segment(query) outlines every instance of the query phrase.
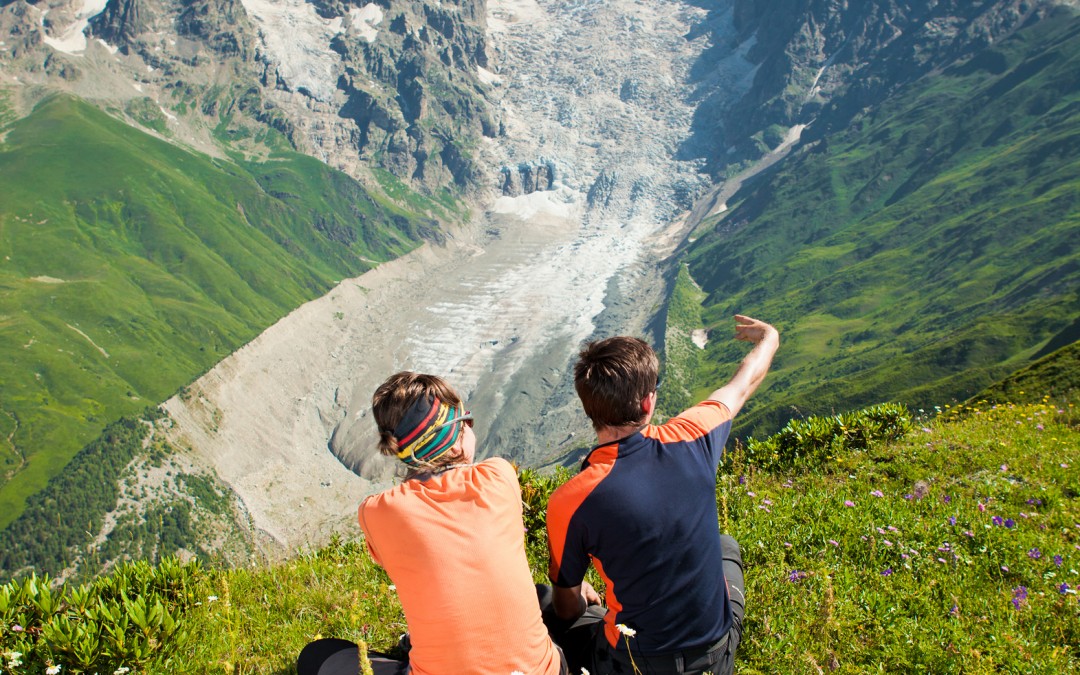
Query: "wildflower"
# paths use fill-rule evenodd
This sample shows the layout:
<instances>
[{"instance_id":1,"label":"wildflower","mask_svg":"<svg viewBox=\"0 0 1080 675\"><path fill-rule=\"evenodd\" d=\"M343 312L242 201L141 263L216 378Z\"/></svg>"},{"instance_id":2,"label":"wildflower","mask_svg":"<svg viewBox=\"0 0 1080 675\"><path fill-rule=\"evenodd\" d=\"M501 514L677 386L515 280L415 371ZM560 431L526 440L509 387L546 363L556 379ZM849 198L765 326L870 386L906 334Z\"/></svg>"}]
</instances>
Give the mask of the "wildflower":
<instances>
[{"instance_id":1,"label":"wildflower","mask_svg":"<svg viewBox=\"0 0 1080 675\"><path fill-rule=\"evenodd\" d=\"M980 501L977 506L979 512L985 512L986 508L986 504Z\"/></svg>"},{"instance_id":2,"label":"wildflower","mask_svg":"<svg viewBox=\"0 0 1080 675\"><path fill-rule=\"evenodd\" d=\"M752 497L756 497L756 495L755 493L751 491L747 491L746 494L747 496Z\"/></svg>"},{"instance_id":3,"label":"wildflower","mask_svg":"<svg viewBox=\"0 0 1080 675\"><path fill-rule=\"evenodd\" d=\"M887 547L892 547L893 545L893 543L891 541L887 540L883 540L883 544Z\"/></svg>"},{"instance_id":4,"label":"wildflower","mask_svg":"<svg viewBox=\"0 0 1080 675\"><path fill-rule=\"evenodd\" d=\"M623 635L629 637L634 637L636 634L636 630L629 627L624 624L616 624L617 630Z\"/></svg>"},{"instance_id":5,"label":"wildflower","mask_svg":"<svg viewBox=\"0 0 1080 675\"><path fill-rule=\"evenodd\" d=\"M19 624L15 624L11 627L12 632L23 632L24 628L20 625Z\"/></svg>"},{"instance_id":6,"label":"wildflower","mask_svg":"<svg viewBox=\"0 0 1080 675\"><path fill-rule=\"evenodd\" d=\"M741 485L745 485L746 481L745 475L740 475L738 479L738 483Z\"/></svg>"},{"instance_id":7,"label":"wildflower","mask_svg":"<svg viewBox=\"0 0 1080 675\"><path fill-rule=\"evenodd\" d=\"M886 568L881 574L883 575L881 576L890 576L894 573L891 567L890 568Z\"/></svg>"},{"instance_id":8,"label":"wildflower","mask_svg":"<svg viewBox=\"0 0 1080 675\"><path fill-rule=\"evenodd\" d=\"M958 605L954 603L950 609L949 614L954 617L960 616L959 615L959 609Z\"/></svg>"},{"instance_id":9,"label":"wildflower","mask_svg":"<svg viewBox=\"0 0 1080 675\"><path fill-rule=\"evenodd\" d=\"M950 495L943 495L942 499L945 504L946 502L946 504L951 502L952 498Z\"/></svg>"},{"instance_id":10,"label":"wildflower","mask_svg":"<svg viewBox=\"0 0 1080 675\"><path fill-rule=\"evenodd\" d=\"M13 669L23 664L21 659L22 653L20 652L10 651L12 652L7 652L3 655L9 659L8 666L9 669Z\"/></svg>"},{"instance_id":11,"label":"wildflower","mask_svg":"<svg viewBox=\"0 0 1080 675\"><path fill-rule=\"evenodd\" d=\"M1010 518L1004 520L1004 525L1007 529L1011 529L1015 527L1016 524L1014 520Z\"/></svg>"},{"instance_id":12,"label":"wildflower","mask_svg":"<svg viewBox=\"0 0 1080 675\"><path fill-rule=\"evenodd\" d=\"M218 600L218 596L214 595L211 595L207 597L207 601L208 603L212 603Z\"/></svg>"},{"instance_id":13,"label":"wildflower","mask_svg":"<svg viewBox=\"0 0 1080 675\"><path fill-rule=\"evenodd\" d=\"M927 427L923 427L921 430L925 433L932 433L932 429L931 429Z\"/></svg>"},{"instance_id":14,"label":"wildflower","mask_svg":"<svg viewBox=\"0 0 1080 675\"><path fill-rule=\"evenodd\" d=\"M908 560L909 558L908 554L904 553L901 553L901 558L904 560Z\"/></svg>"},{"instance_id":15,"label":"wildflower","mask_svg":"<svg viewBox=\"0 0 1080 675\"><path fill-rule=\"evenodd\" d=\"M1030 559L1037 560L1042 557L1041 551L1037 547L1029 550L1027 554Z\"/></svg>"},{"instance_id":16,"label":"wildflower","mask_svg":"<svg viewBox=\"0 0 1080 675\"><path fill-rule=\"evenodd\" d=\"M885 533L885 529L881 527L876 528L876 529L878 533L884 535Z\"/></svg>"},{"instance_id":17,"label":"wildflower","mask_svg":"<svg viewBox=\"0 0 1080 675\"><path fill-rule=\"evenodd\" d=\"M61 665L49 665L45 671L46 675L58 675L61 670Z\"/></svg>"},{"instance_id":18,"label":"wildflower","mask_svg":"<svg viewBox=\"0 0 1080 675\"><path fill-rule=\"evenodd\" d=\"M839 542L833 539L829 539L827 542L835 547L839 547Z\"/></svg>"},{"instance_id":19,"label":"wildflower","mask_svg":"<svg viewBox=\"0 0 1080 675\"><path fill-rule=\"evenodd\" d=\"M1065 469L1069 468L1069 465L1066 463L1062 463L1058 466L1061 466L1059 467Z\"/></svg>"},{"instance_id":20,"label":"wildflower","mask_svg":"<svg viewBox=\"0 0 1080 675\"><path fill-rule=\"evenodd\" d=\"M1068 593L1070 587L1067 582L1063 582L1057 587L1060 594L1064 595Z\"/></svg>"},{"instance_id":21,"label":"wildflower","mask_svg":"<svg viewBox=\"0 0 1080 675\"><path fill-rule=\"evenodd\" d=\"M1000 471L1003 472L1009 471L1008 470L1008 468L1007 464L1002 464L1000 467Z\"/></svg>"},{"instance_id":22,"label":"wildflower","mask_svg":"<svg viewBox=\"0 0 1080 675\"><path fill-rule=\"evenodd\" d=\"M844 506L847 507L854 507L855 505L854 501L849 500L845 500L844 502Z\"/></svg>"},{"instance_id":23,"label":"wildflower","mask_svg":"<svg viewBox=\"0 0 1080 675\"><path fill-rule=\"evenodd\" d=\"M1060 567L1062 566L1063 562L1063 557L1060 555L1055 555L1053 559L1055 566Z\"/></svg>"},{"instance_id":24,"label":"wildflower","mask_svg":"<svg viewBox=\"0 0 1080 675\"><path fill-rule=\"evenodd\" d=\"M1042 504L1042 500L1037 498L1029 498L1026 503L1030 505L1041 506Z\"/></svg>"},{"instance_id":25,"label":"wildflower","mask_svg":"<svg viewBox=\"0 0 1080 675\"><path fill-rule=\"evenodd\" d=\"M581 675L590 675L589 671L583 667L581 669Z\"/></svg>"},{"instance_id":26,"label":"wildflower","mask_svg":"<svg viewBox=\"0 0 1080 675\"><path fill-rule=\"evenodd\" d=\"M1010 571L1008 567L1004 565L1003 565L1000 567L1001 571L1008 573Z\"/></svg>"},{"instance_id":27,"label":"wildflower","mask_svg":"<svg viewBox=\"0 0 1080 675\"><path fill-rule=\"evenodd\" d=\"M993 516L992 519L993 524L996 525L1000 526L1004 525L1004 519L1000 516Z\"/></svg>"},{"instance_id":28,"label":"wildflower","mask_svg":"<svg viewBox=\"0 0 1080 675\"><path fill-rule=\"evenodd\" d=\"M125 675L130 672L130 667L122 666L113 671L113 675Z\"/></svg>"},{"instance_id":29,"label":"wildflower","mask_svg":"<svg viewBox=\"0 0 1080 675\"><path fill-rule=\"evenodd\" d=\"M1044 425L1040 423L1036 425L1036 429L1040 431L1044 430Z\"/></svg>"},{"instance_id":30,"label":"wildflower","mask_svg":"<svg viewBox=\"0 0 1080 675\"><path fill-rule=\"evenodd\" d=\"M807 577L808 573L804 571L800 570L792 570L787 577L788 582L795 583Z\"/></svg>"},{"instance_id":31,"label":"wildflower","mask_svg":"<svg viewBox=\"0 0 1080 675\"><path fill-rule=\"evenodd\" d=\"M763 502L763 504L767 506L770 506L774 503L769 499L764 499Z\"/></svg>"},{"instance_id":32,"label":"wildflower","mask_svg":"<svg viewBox=\"0 0 1080 675\"><path fill-rule=\"evenodd\" d=\"M948 520L951 527L956 525L956 517L954 516L950 516Z\"/></svg>"},{"instance_id":33,"label":"wildflower","mask_svg":"<svg viewBox=\"0 0 1080 675\"><path fill-rule=\"evenodd\" d=\"M893 532L898 532L899 530L895 526L890 525L886 528L890 531Z\"/></svg>"},{"instance_id":34,"label":"wildflower","mask_svg":"<svg viewBox=\"0 0 1080 675\"><path fill-rule=\"evenodd\" d=\"M1016 610L1019 610L1022 606L1026 604L1028 594L1026 586L1019 586L1013 589L1013 598L1011 602Z\"/></svg>"},{"instance_id":35,"label":"wildflower","mask_svg":"<svg viewBox=\"0 0 1080 675\"><path fill-rule=\"evenodd\" d=\"M878 490L875 490L870 492L871 495L877 497L884 497L884 495L882 491Z\"/></svg>"},{"instance_id":36,"label":"wildflower","mask_svg":"<svg viewBox=\"0 0 1080 675\"><path fill-rule=\"evenodd\" d=\"M758 505L758 508L768 513L772 513L768 506L762 505Z\"/></svg>"},{"instance_id":37,"label":"wildflower","mask_svg":"<svg viewBox=\"0 0 1080 675\"><path fill-rule=\"evenodd\" d=\"M973 539L975 533L969 530L964 530L963 535Z\"/></svg>"},{"instance_id":38,"label":"wildflower","mask_svg":"<svg viewBox=\"0 0 1080 675\"><path fill-rule=\"evenodd\" d=\"M784 542L783 544L785 548L792 548L792 544L789 542Z\"/></svg>"},{"instance_id":39,"label":"wildflower","mask_svg":"<svg viewBox=\"0 0 1080 675\"><path fill-rule=\"evenodd\" d=\"M908 493L903 495L904 500L911 500L915 497L914 496L913 494Z\"/></svg>"},{"instance_id":40,"label":"wildflower","mask_svg":"<svg viewBox=\"0 0 1080 675\"><path fill-rule=\"evenodd\" d=\"M937 561L940 563L945 564L947 561L943 558L938 556Z\"/></svg>"}]
</instances>

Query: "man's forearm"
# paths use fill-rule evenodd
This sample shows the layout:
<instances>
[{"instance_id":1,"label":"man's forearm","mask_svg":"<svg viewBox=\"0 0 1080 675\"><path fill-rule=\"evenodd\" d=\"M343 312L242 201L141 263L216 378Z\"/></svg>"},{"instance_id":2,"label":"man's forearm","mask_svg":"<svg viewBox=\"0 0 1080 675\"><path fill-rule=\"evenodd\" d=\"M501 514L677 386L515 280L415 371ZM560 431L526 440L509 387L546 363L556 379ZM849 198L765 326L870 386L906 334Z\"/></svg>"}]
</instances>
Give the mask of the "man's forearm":
<instances>
[{"instance_id":1,"label":"man's forearm","mask_svg":"<svg viewBox=\"0 0 1080 675\"><path fill-rule=\"evenodd\" d=\"M753 394L763 381L768 372L779 345L779 333L769 325L764 334L740 364L735 374L727 384L713 392L708 398L722 402L730 409L733 415L737 413L749 397Z\"/></svg>"}]
</instances>

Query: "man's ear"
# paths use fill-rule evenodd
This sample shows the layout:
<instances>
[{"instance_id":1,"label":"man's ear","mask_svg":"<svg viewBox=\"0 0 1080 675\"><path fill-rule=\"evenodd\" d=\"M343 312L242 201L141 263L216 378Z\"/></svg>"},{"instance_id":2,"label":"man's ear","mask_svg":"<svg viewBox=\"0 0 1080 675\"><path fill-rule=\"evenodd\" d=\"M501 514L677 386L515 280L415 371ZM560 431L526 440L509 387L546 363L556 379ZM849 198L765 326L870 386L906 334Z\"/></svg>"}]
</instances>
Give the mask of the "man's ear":
<instances>
[{"instance_id":1,"label":"man's ear","mask_svg":"<svg viewBox=\"0 0 1080 675\"><path fill-rule=\"evenodd\" d=\"M651 416L655 408L657 397L655 390L649 394L642 400L641 404L642 412L647 416Z\"/></svg>"}]
</instances>

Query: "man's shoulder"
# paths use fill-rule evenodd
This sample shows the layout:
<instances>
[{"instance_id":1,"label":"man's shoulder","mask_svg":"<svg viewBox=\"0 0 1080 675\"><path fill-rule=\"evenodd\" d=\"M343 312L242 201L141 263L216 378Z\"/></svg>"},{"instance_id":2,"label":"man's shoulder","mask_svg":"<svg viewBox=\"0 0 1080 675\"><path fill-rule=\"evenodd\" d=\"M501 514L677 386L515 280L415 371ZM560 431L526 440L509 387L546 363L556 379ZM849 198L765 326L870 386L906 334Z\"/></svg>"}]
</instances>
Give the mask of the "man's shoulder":
<instances>
[{"instance_id":1,"label":"man's shoulder","mask_svg":"<svg viewBox=\"0 0 1080 675\"><path fill-rule=\"evenodd\" d=\"M663 444L694 441L731 422L733 418L729 409L723 402L708 399L684 411L661 425L651 425L642 432L644 436L658 440Z\"/></svg>"},{"instance_id":2,"label":"man's shoulder","mask_svg":"<svg viewBox=\"0 0 1080 675\"><path fill-rule=\"evenodd\" d=\"M549 506L554 503L564 509L574 511L610 474L614 466L618 451L618 442L599 446L589 455L588 463L579 473L572 477L554 491L549 498Z\"/></svg>"}]
</instances>

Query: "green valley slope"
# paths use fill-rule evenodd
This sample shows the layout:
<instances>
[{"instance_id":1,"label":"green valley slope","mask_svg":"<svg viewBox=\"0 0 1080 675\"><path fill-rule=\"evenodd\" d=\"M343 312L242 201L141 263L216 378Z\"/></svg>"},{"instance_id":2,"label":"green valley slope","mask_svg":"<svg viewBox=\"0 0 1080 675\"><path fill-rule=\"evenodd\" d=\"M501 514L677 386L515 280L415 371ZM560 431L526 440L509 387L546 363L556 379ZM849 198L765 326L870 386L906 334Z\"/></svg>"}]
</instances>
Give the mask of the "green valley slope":
<instances>
[{"instance_id":1,"label":"green valley slope","mask_svg":"<svg viewBox=\"0 0 1080 675\"><path fill-rule=\"evenodd\" d=\"M138 131L75 99L57 96L43 102L28 116L15 122L7 112L0 150L0 413L0 527L13 521L28 496L36 492L109 422L160 402L297 306L327 291L337 280L360 273L415 246L422 236L434 234L434 221L403 210L371 194L347 176L297 153L280 153L262 164L232 162L198 155Z\"/></svg>"},{"instance_id":2,"label":"green valley slope","mask_svg":"<svg viewBox=\"0 0 1080 675\"><path fill-rule=\"evenodd\" d=\"M776 430L788 417L844 410L885 400L898 400L917 407L966 398L1045 352L1080 338L1078 291L1080 287L1080 17L1064 9L1057 15L1020 31L970 59L895 92L884 104L864 112L847 130L810 142L774 169L737 193L728 211L702 224L685 257L693 277L706 293L703 322L720 336L709 344L691 385L698 395L727 377L743 351L729 340L732 313L743 312L777 323L783 340L772 376L743 417L743 431L760 435Z\"/></svg>"}]
</instances>

